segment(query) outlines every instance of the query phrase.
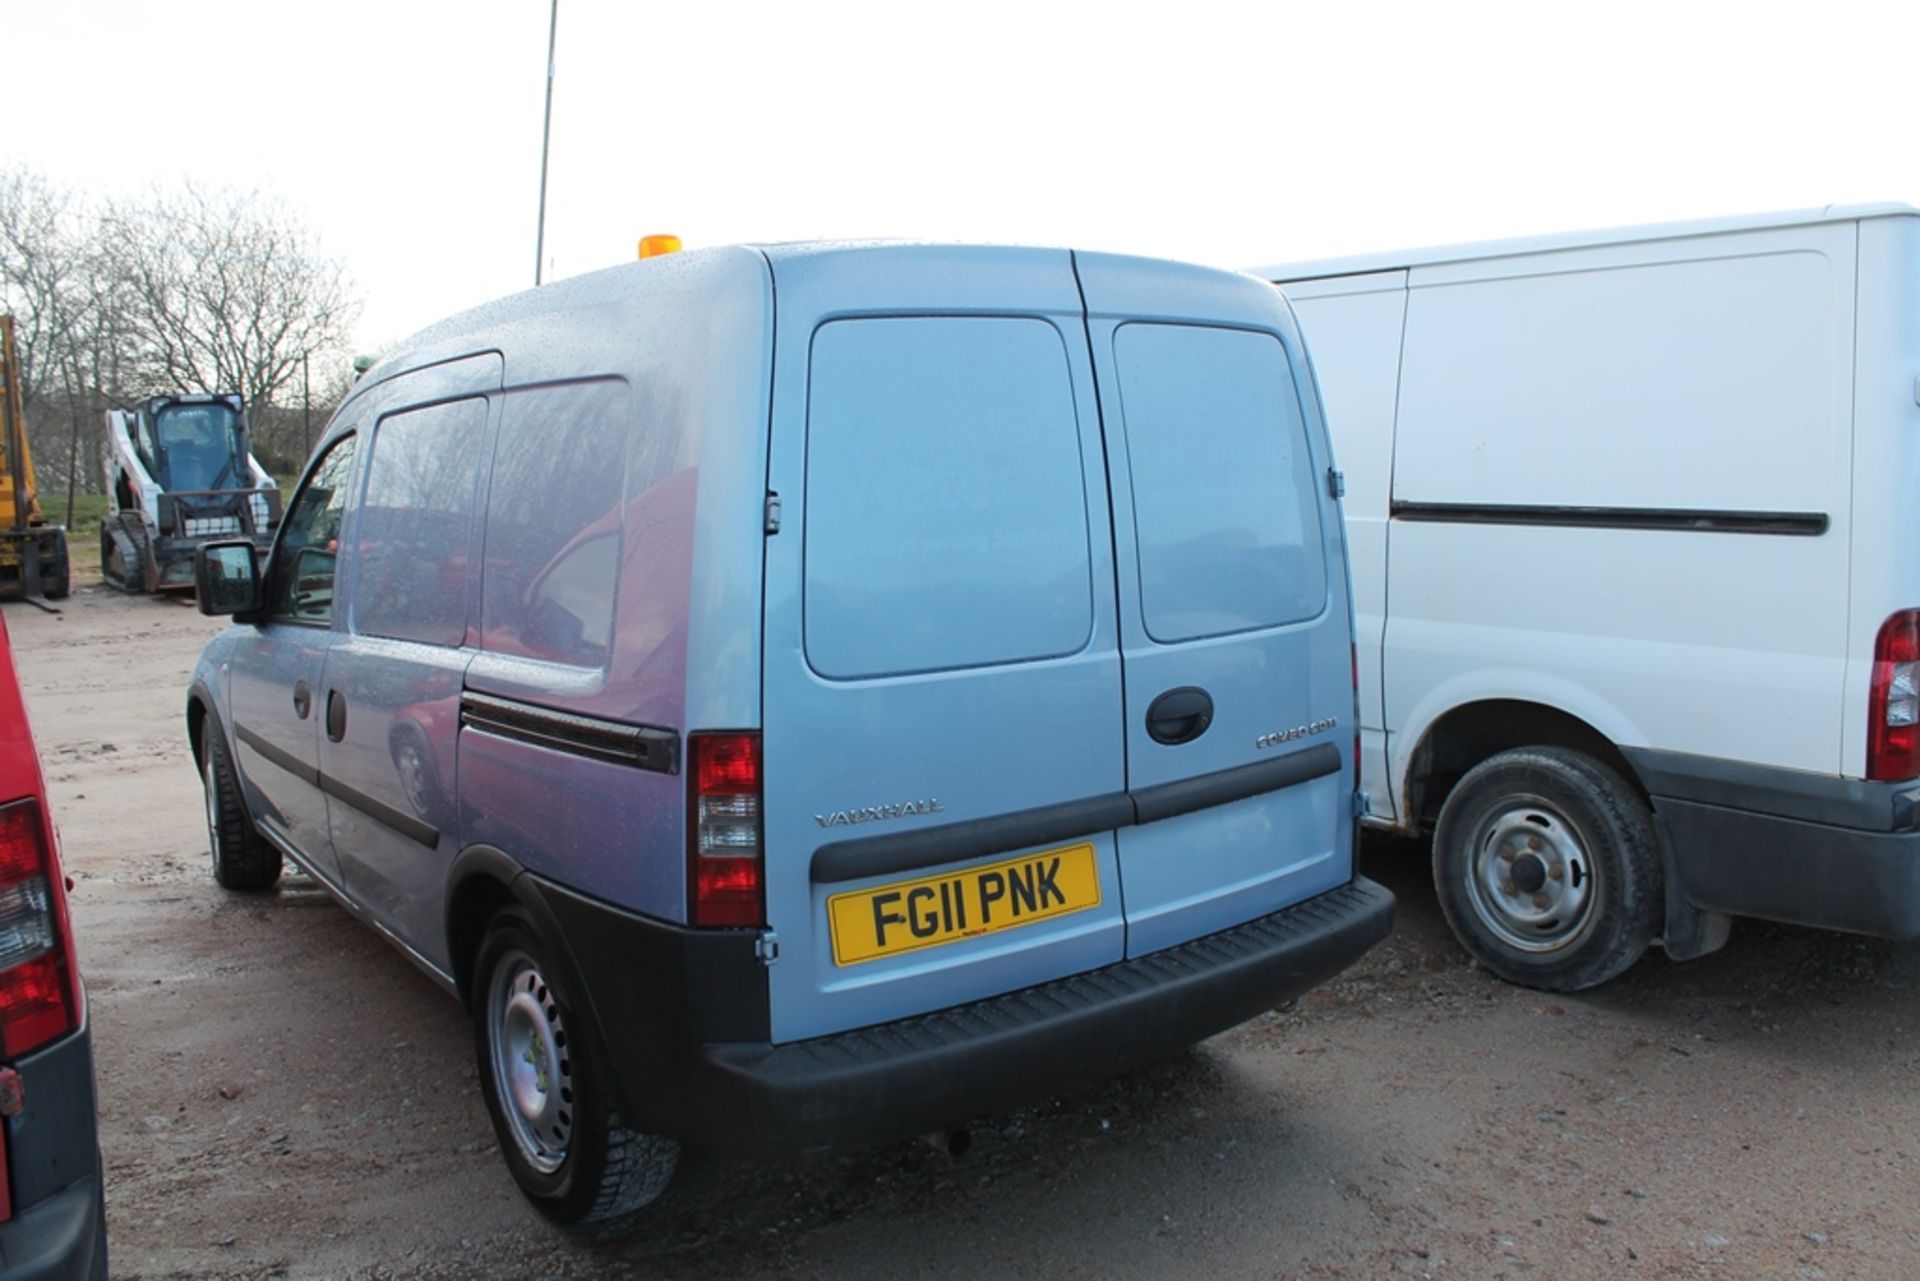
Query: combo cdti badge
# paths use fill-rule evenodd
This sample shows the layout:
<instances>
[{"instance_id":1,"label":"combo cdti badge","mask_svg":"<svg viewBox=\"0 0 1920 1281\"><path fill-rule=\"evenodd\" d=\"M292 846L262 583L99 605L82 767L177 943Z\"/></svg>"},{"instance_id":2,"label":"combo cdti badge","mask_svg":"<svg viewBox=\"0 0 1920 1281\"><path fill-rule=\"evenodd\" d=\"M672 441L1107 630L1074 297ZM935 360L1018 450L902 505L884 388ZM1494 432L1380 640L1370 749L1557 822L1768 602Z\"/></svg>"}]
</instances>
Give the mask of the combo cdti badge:
<instances>
[{"instance_id":1,"label":"combo cdti badge","mask_svg":"<svg viewBox=\"0 0 1920 1281\"><path fill-rule=\"evenodd\" d=\"M603 1219L643 1205L665 1186L681 1142L745 1153L859 1144L951 1125L1129 1067L1243 1021L1337 973L1389 931L1391 896L1354 873L1353 631L1337 478L1300 340L1283 298L1253 278L1171 264L1044 250L823 245L705 250L631 264L515 296L442 323L394 351L356 386L323 437L264 565L243 541L208 547L199 565L201 607L236 619L205 651L188 694L188 730L205 783L215 876L230 889L269 888L290 857L464 1001L472 1016L479 1076L509 1168L532 1202L559 1220Z\"/></svg>"}]
</instances>

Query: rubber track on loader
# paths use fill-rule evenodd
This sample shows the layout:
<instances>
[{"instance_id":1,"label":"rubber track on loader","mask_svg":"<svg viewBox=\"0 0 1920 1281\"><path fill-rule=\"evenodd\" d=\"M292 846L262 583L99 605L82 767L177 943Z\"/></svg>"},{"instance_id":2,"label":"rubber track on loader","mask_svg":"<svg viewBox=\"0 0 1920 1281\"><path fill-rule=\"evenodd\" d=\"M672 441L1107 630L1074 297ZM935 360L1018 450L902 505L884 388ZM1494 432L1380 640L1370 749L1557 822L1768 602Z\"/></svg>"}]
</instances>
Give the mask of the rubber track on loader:
<instances>
[{"instance_id":1,"label":"rubber track on loader","mask_svg":"<svg viewBox=\"0 0 1920 1281\"><path fill-rule=\"evenodd\" d=\"M131 594L145 594L154 590L150 546L150 535L140 513L109 513L103 520L103 528L112 542L115 555L102 558L102 578L113 587Z\"/></svg>"}]
</instances>

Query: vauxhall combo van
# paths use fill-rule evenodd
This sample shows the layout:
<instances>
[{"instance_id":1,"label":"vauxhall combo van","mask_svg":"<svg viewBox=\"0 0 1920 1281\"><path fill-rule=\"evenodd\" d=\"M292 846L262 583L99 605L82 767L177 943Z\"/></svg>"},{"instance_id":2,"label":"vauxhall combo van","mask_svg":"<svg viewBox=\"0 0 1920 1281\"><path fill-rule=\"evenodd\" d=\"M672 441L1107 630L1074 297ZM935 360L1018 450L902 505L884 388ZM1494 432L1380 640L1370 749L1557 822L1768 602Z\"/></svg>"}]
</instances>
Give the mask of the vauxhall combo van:
<instances>
[{"instance_id":1,"label":"vauxhall combo van","mask_svg":"<svg viewBox=\"0 0 1920 1281\"><path fill-rule=\"evenodd\" d=\"M480 1081L508 1167L531 1201L560 1221L614 1217L658 1195L684 1142L735 1154L845 1146L935 1130L1139 1063L1243 1021L1341 971L1390 928L1391 896L1354 873L1354 652L1338 483L1301 342L1281 295L1244 275L1062 251L848 245L716 249L652 259L532 291L457 317L404 344L361 379L324 434L264 563L245 542L209 547L199 564L202 607L235 619L208 647L191 681L186 724L204 782L214 877L233 890L271 887L290 858L447 988L470 1012Z\"/></svg>"},{"instance_id":2,"label":"vauxhall combo van","mask_svg":"<svg viewBox=\"0 0 1920 1281\"><path fill-rule=\"evenodd\" d=\"M1432 834L1438 899L1460 937L1488 968L1518 983L1565 991L1613 978L1657 940L1676 959L1714 951L1739 915L1895 937L1920 937L1920 504L1920 209L1883 205L1728 218L1260 269L1291 299L1314 354L1334 438L1353 482L1348 508L1361 643L1363 775L1371 822Z\"/></svg>"}]
</instances>

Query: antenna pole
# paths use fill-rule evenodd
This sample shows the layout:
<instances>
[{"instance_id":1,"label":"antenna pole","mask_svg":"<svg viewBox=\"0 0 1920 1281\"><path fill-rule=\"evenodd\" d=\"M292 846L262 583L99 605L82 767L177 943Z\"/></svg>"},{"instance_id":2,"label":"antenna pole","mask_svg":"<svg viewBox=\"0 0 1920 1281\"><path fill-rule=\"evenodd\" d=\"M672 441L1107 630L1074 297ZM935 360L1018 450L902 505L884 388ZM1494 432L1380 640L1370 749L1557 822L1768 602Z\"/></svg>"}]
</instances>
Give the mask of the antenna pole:
<instances>
[{"instance_id":1,"label":"antenna pole","mask_svg":"<svg viewBox=\"0 0 1920 1281\"><path fill-rule=\"evenodd\" d=\"M552 99L553 95L555 42L557 33L557 14L558 0L552 0L550 14L549 48L547 66L542 148L539 190L539 206L536 236L536 260L535 283L536 287L542 283L544 252L544 228Z\"/></svg>"}]
</instances>

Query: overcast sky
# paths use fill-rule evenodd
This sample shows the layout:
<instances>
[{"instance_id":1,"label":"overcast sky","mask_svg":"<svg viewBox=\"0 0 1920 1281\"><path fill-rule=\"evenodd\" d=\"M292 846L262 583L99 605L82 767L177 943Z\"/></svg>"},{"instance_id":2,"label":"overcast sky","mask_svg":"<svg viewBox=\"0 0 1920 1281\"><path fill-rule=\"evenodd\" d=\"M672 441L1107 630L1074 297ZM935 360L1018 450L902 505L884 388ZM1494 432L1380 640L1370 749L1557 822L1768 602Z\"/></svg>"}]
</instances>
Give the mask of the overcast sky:
<instances>
[{"instance_id":1,"label":"overcast sky","mask_svg":"<svg viewBox=\"0 0 1920 1281\"><path fill-rule=\"evenodd\" d=\"M628 260L641 233L677 232L690 247L750 240L874 236L1057 244L1238 265L1566 229L1869 200L1920 202L1920 4L1269 4L831 3L760 5L561 0L546 237L551 278ZM0 0L5 110L0 165L24 162L63 182L104 195L192 178L273 193L297 208L350 270L366 303L357 341L369 351L457 309L532 284L548 0L95 3Z\"/></svg>"}]
</instances>

